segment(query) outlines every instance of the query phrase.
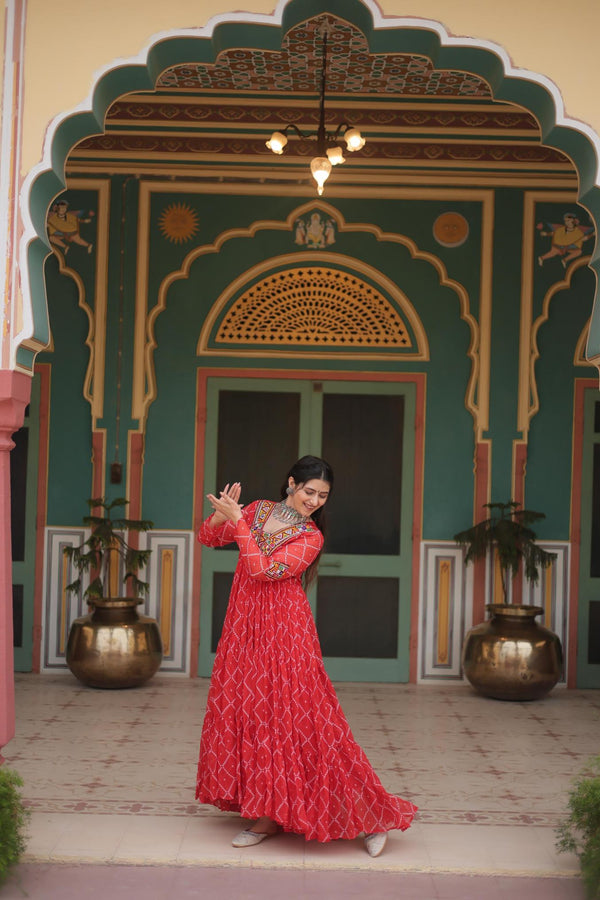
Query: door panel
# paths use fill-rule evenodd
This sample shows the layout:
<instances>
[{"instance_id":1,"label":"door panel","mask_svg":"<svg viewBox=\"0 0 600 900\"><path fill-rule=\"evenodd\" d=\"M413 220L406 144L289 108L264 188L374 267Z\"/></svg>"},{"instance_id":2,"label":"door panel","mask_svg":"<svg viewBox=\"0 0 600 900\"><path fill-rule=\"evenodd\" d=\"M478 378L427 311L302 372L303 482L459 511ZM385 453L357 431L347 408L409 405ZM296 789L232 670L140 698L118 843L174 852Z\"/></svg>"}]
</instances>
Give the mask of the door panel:
<instances>
[{"instance_id":1,"label":"door panel","mask_svg":"<svg viewBox=\"0 0 600 900\"><path fill-rule=\"evenodd\" d=\"M396 659L398 654L398 603L399 583L397 578L391 578L320 575L317 592L317 612L316 623L324 657L370 658L375 659Z\"/></svg>"},{"instance_id":2,"label":"door panel","mask_svg":"<svg viewBox=\"0 0 600 900\"><path fill-rule=\"evenodd\" d=\"M30 403L26 410L23 427L12 436L15 444L10 456L11 492L12 578L14 666L15 671L32 671L34 608L36 529L37 491L37 477L39 446L39 413L40 391L39 377L33 377Z\"/></svg>"},{"instance_id":3,"label":"door panel","mask_svg":"<svg viewBox=\"0 0 600 900\"><path fill-rule=\"evenodd\" d=\"M404 399L401 395L376 396L365 394L348 394L326 393L323 398L323 412L322 439L323 455L332 465L336 480L343 487L336 496L330 515L331 525L327 545L328 552L354 554L398 554L400 547L400 524L402 469L402 443Z\"/></svg>"},{"instance_id":4,"label":"door panel","mask_svg":"<svg viewBox=\"0 0 600 900\"><path fill-rule=\"evenodd\" d=\"M600 522L600 403L596 389L586 391L584 406L584 426L581 491L581 536L580 577L578 603L578 637L577 686L581 688L600 688Z\"/></svg>"},{"instance_id":5,"label":"door panel","mask_svg":"<svg viewBox=\"0 0 600 900\"><path fill-rule=\"evenodd\" d=\"M210 378L207 387L207 426L205 478L206 491L220 488L228 481L242 481L242 503L261 498L278 499L280 480L295 459L307 453L325 457L335 469L335 488L327 509L329 522L318 582L308 592L329 674L337 680L407 681L410 612L412 492L414 460L414 388L411 384L291 380ZM202 567L199 674L209 676L224 618L233 573L237 559L237 547L219 549L204 548Z\"/></svg>"},{"instance_id":6,"label":"door panel","mask_svg":"<svg viewBox=\"0 0 600 900\"><path fill-rule=\"evenodd\" d=\"M242 482L245 499L272 497L275 489L279 490L279 484L273 484L274 472L282 479L290 464L296 457L299 441L300 413L300 394L290 392L221 390L219 394L218 409L217 471L216 484L220 489L231 479Z\"/></svg>"}]
</instances>

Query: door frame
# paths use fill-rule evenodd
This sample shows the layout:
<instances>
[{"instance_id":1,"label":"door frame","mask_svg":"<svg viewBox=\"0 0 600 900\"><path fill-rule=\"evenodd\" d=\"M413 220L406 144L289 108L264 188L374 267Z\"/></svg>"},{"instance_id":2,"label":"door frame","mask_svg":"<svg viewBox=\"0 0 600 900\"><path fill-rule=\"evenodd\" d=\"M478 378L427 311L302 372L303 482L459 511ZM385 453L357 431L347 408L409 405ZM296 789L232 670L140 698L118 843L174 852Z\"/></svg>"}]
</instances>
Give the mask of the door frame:
<instances>
[{"instance_id":1,"label":"door frame","mask_svg":"<svg viewBox=\"0 0 600 900\"><path fill-rule=\"evenodd\" d=\"M23 424L20 430L28 429L28 442L26 458L24 525L24 556L22 560L11 559L13 589L18 583L23 589L22 630L22 644L13 648L15 672L26 672L35 671L34 666L36 651L36 574L37 552L36 531L38 519L38 497L39 485L38 480L41 439L40 411L42 391L37 369L32 379L30 400L26 409Z\"/></svg>"},{"instance_id":2,"label":"door frame","mask_svg":"<svg viewBox=\"0 0 600 900\"><path fill-rule=\"evenodd\" d=\"M409 683L417 683L418 636L420 577L420 551L422 531L423 478L426 373L404 373L313 370L244 369L240 368L199 368L197 375L197 394L193 507L194 511L194 533L198 531L203 520L203 498L208 488L204 483L207 417L207 383L209 378L256 379L307 381L345 381L366 384L380 382L414 384L415 393L414 452L414 478L412 503L413 517L411 534L412 542L412 578L410 604L409 666ZM200 639L200 595L202 556L200 545L196 541L194 554L190 672L194 677L198 672L198 658Z\"/></svg>"},{"instance_id":3,"label":"door frame","mask_svg":"<svg viewBox=\"0 0 600 900\"><path fill-rule=\"evenodd\" d=\"M589 612L584 598L579 604L580 589L587 589L588 579L584 578L582 566L589 558L589 554L582 549L583 524L590 525L589 509L584 509L582 495L584 476L584 464L589 464L590 442L585 440L589 427L588 407L600 399L597 378L576 378L574 394L573 450L572 471L571 519L571 571L569 595L569 627L567 687L598 687L598 685L580 684L587 668L586 644L589 628ZM585 537L589 539L590 535L588 527Z\"/></svg>"}]
</instances>

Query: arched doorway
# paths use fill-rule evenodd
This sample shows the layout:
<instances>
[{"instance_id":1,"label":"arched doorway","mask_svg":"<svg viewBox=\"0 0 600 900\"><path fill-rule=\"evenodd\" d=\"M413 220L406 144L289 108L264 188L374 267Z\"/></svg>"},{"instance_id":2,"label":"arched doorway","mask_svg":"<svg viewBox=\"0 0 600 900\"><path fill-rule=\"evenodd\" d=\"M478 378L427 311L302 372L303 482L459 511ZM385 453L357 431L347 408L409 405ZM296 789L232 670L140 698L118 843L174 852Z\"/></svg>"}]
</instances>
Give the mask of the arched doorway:
<instances>
[{"instance_id":1,"label":"arched doorway","mask_svg":"<svg viewBox=\"0 0 600 900\"><path fill-rule=\"evenodd\" d=\"M465 577L449 538L496 487L516 496L523 487L529 405L516 430L502 402L503 367L495 368L503 328L521 335L515 359L503 356L517 402L530 395L536 376L531 362L535 299L522 293L508 315L494 298L501 289L523 289L522 280L503 281L502 257L523 258L523 212L546 204L550 210L580 201L595 224L597 188L588 186L595 155L587 138L553 119L553 97L542 85L511 74L491 49L445 41L442 27L431 25L378 29L367 3L327 4L307 15L303 0L291 0L275 27L219 23L210 35L165 38L151 48L144 64L116 67L99 80L95 115L78 113L57 124L53 138L57 171L61 154L67 165L66 198L72 206L94 211L94 226L67 255L55 241L55 259L46 264L46 282L58 298L60 278L87 277L92 324L79 347L89 344L84 393L91 417L94 458L88 477L101 493L107 488L105 472L115 446L127 447L126 473L132 505L155 503L168 544L173 531L192 531L192 516L178 516L173 499L145 485L150 472L156 486L168 455L161 438L170 432L152 421L160 395L183 403L176 381L158 380L152 358L158 346L164 372L177 373L182 360L176 349L168 357L163 309L192 244L219 251L226 234L235 229L258 232L256 223L267 219L291 234L290 210L313 194L306 153L299 142L277 161L263 151L264 140L279 123L294 121L309 129L315 121L315 78L319 68L318 22L325 16L334 32L333 51L345 66L333 66L327 105L335 122L342 117L360 126L368 140L365 150L332 177L326 196L346 222L357 224L368 237L368 260L407 285L408 296L423 302L413 261L430 254L441 284L449 271L464 293L455 295L454 323L467 323L472 337L440 351L429 382L427 422L456 435L455 454L464 470L476 457L476 472L458 498L449 489L447 470L457 465L443 440L427 443L425 495L414 499L424 507L423 533L412 535L418 550L419 610L405 639L415 646L412 678L460 678L457 648L471 612L465 599ZM48 205L65 186L51 169L30 180L28 199L37 239L28 243L29 274L35 337L42 341L45 326L42 273ZM75 507L57 494L50 504L48 524L58 529L75 527ZM231 282L232 271L215 272L209 290L196 296L207 317L214 300ZM461 406L447 422L443 383L448 371L461 386ZM393 233L411 261L403 266L381 259L381 248ZM340 371L386 370L381 358L361 359L327 364ZM118 377L114 363L129 340L130 381ZM128 223L113 246L97 225ZM492 471L490 451L496 430L503 433L499 467ZM568 540L563 507L554 511L557 540ZM35 350L24 340L17 354L20 366L31 366ZM422 374L426 368L419 362L396 361L388 367ZM111 301L110 278L120 301L128 290L135 300L120 310ZM190 431L175 431L177 447L185 447ZM186 636L181 633L178 661L186 660ZM264 365L265 353L255 349L252 366ZM447 230L448 214L460 225L458 234ZM128 248L129 261L121 271L116 261ZM198 333L186 335L180 321L181 340L197 341ZM595 319L590 327L590 348L595 350ZM248 358L237 342L237 365ZM535 235L526 236L535 261ZM263 256L272 256L272 245L263 245ZM466 447L465 421L472 430ZM190 458L193 438L182 455Z\"/></svg>"}]
</instances>

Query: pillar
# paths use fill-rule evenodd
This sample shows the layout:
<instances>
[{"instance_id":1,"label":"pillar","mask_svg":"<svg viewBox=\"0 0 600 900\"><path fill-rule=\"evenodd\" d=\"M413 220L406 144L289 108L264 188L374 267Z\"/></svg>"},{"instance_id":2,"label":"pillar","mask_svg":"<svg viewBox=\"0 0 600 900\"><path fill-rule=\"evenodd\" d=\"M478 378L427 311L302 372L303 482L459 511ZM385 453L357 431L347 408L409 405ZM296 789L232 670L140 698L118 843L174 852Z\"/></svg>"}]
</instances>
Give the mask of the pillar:
<instances>
[{"instance_id":1,"label":"pillar","mask_svg":"<svg viewBox=\"0 0 600 900\"><path fill-rule=\"evenodd\" d=\"M10 452L15 446L11 436L23 425L25 410L30 398L31 388L31 378L23 373L0 369L0 763L2 748L14 737L15 723L13 658L12 579L11 512Z\"/></svg>"}]
</instances>

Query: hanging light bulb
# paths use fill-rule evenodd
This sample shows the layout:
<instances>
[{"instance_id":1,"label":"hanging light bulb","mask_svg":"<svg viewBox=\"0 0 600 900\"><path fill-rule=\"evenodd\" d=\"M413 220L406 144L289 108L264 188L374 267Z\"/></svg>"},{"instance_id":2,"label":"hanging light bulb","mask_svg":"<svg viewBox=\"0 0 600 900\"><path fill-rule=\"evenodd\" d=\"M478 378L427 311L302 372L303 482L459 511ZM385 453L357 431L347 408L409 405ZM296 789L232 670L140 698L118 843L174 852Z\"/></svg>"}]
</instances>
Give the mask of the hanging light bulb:
<instances>
[{"instance_id":1,"label":"hanging light bulb","mask_svg":"<svg viewBox=\"0 0 600 900\"><path fill-rule=\"evenodd\" d=\"M352 152L362 149L366 142L357 128L350 128L345 131L344 138L347 145L347 149Z\"/></svg>"},{"instance_id":2,"label":"hanging light bulb","mask_svg":"<svg viewBox=\"0 0 600 900\"><path fill-rule=\"evenodd\" d=\"M320 197L323 193L323 186L331 171L332 165L330 161L325 157L315 157L310 164L311 173L318 186L317 192Z\"/></svg>"},{"instance_id":3,"label":"hanging light bulb","mask_svg":"<svg viewBox=\"0 0 600 900\"><path fill-rule=\"evenodd\" d=\"M277 155L281 155L288 141L286 135L278 131L274 131L269 141L265 142L268 149Z\"/></svg>"},{"instance_id":4,"label":"hanging light bulb","mask_svg":"<svg viewBox=\"0 0 600 900\"><path fill-rule=\"evenodd\" d=\"M328 158L332 165L338 165L344 163L345 159L343 155L341 147L337 146L327 148L326 153Z\"/></svg>"},{"instance_id":5,"label":"hanging light bulb","mask_svg":"<svg viewBox=\"0 0 600 900\"><path fill-rule=\"evenodd\" d=\"M280 131L275 131L266 143L267 149L280 156L288 142L287 134L290 130L303 141L315 140L316 146L314 151L317 155L312 160L310 165L311 173L317 184L319 197L323 194L323 187L332 170L332 166L339 165L345 162L342 147L337 144L344 137L348 151L353 152L362 148L366 142L357 128L351 127L345 122L340 122L334 132L328 133L326 127L325 101L327 62L327 43L332 27L327 16L323 16L318 34L323 39L322 64L320 82L318 129L312 133L304 133L293 123L289 123Z\"/></svg>"}]
</instances>

